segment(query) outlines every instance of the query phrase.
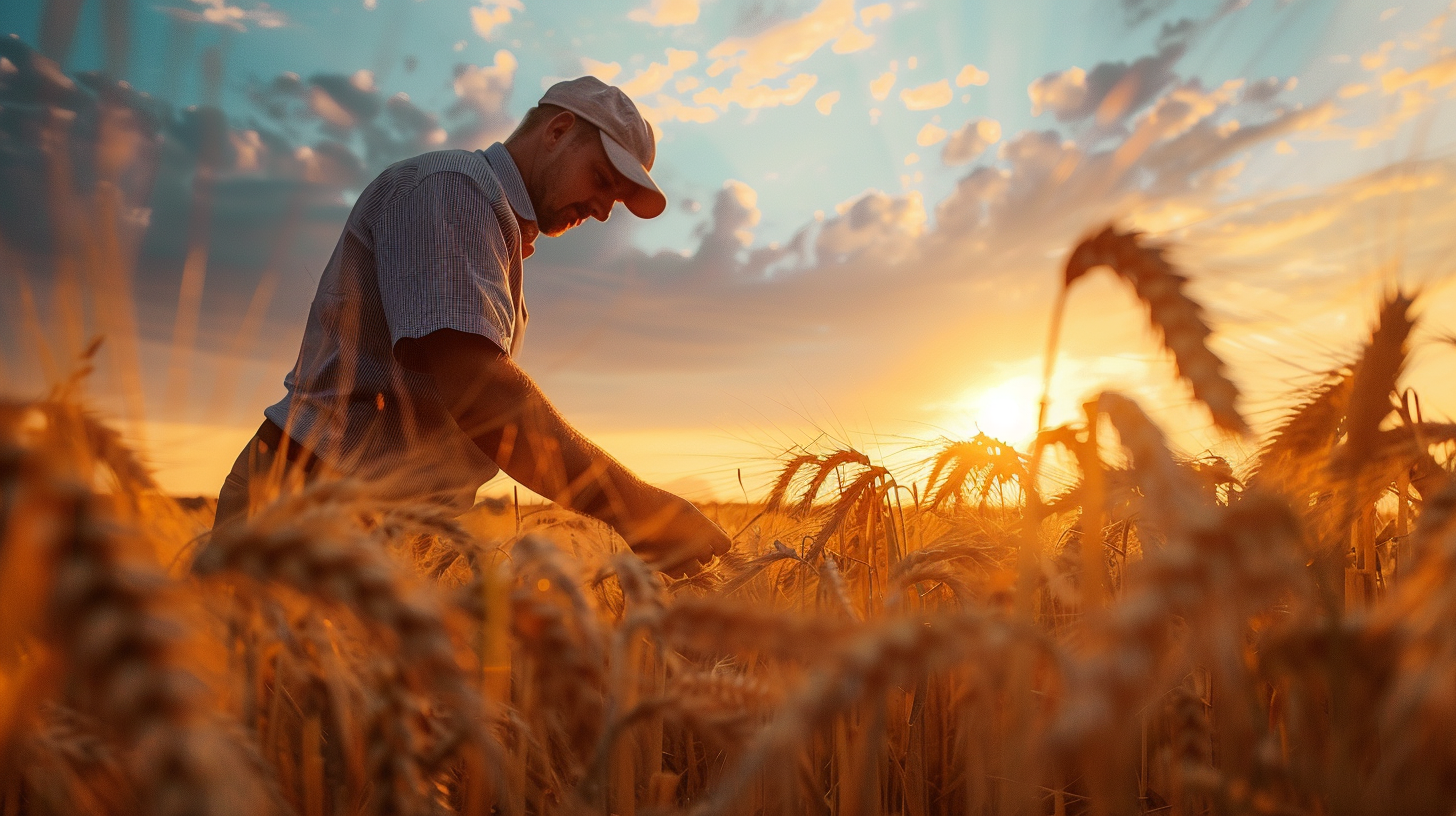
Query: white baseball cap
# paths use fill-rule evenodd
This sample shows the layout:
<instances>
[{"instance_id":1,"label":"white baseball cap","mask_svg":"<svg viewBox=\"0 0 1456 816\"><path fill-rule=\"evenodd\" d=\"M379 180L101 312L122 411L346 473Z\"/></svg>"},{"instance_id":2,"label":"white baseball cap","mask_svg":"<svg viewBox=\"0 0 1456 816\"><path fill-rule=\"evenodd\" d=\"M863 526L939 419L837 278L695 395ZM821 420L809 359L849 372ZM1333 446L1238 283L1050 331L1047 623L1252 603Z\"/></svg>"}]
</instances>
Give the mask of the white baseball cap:
<instances>
[{"instance_id":1,"label":"white baseball cap","mask_svg":"<svg viewBox=\"0 0 1456 816\"><path fill-rule=\"evenodd\" d=\"M630 98L619 89L591 76L583 77L556 83L548 89L538 103L556 105L575 114L598 128L606 154L615 168L636 185L633 191L623 202L634 215L646 219L655 218L666 209L667 199L648 174L655 160L655 141L652 130Z\"/></svg>"}]
</instances>

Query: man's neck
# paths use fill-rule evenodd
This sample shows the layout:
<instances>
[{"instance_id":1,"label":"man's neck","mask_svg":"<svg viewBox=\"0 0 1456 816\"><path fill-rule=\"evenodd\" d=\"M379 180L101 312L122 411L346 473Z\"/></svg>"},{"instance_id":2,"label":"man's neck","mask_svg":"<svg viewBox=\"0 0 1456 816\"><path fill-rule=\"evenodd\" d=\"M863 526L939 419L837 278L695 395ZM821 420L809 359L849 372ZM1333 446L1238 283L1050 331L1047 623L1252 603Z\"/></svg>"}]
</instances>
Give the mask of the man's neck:
<instances>
[{"instance_id":1,"label":"man's neck","mask_svg":"<svg viewBox=\"0 0 1456 816\"><path fill-rule=\"evenodd\" d=\"M534 177L536 170L535 153L528 149L520 140L509 138L502 143L515 165L534 209L539 206L534 190ZM520 228L523 259L531 256L535 250L534 243L539 234L539 228L536 222L522 219L517 212L517 220Z\"/></svg>"},{"instance_id":2,"label":"man's neck","mask_svg":"<svg viewBox=\"0 0 1456 816\"><path fill-rule=\"evenodd\" d=\"M508 137L503 144L513 161L521 177L533 207L539 206L535 189L535 175L537 171L535 151L521 140L513 137Z\"/></svg>"}]
</instances>

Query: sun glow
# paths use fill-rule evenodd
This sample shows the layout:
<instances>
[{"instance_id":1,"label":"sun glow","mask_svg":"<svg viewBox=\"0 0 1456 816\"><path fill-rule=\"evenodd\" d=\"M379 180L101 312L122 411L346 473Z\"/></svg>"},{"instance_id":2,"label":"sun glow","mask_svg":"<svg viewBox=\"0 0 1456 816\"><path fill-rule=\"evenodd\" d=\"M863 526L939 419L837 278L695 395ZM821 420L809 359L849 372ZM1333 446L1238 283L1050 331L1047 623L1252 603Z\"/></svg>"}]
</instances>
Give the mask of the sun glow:
<instances>
[{"instance_id":1,"label":"sun glow","mask_svg":"<svg viewBox=\"0 0 1456 816\"><path fill-rule=\"evenodd\" d=\"M948 419L952 430L967 437L980 432L1024 450L1033 441L1036 431L1037 407L1040 396L1040 379L1029 374L1011 378L989 387L968 388L954 404L954 415Z\"/></svg>"}]
</instances>

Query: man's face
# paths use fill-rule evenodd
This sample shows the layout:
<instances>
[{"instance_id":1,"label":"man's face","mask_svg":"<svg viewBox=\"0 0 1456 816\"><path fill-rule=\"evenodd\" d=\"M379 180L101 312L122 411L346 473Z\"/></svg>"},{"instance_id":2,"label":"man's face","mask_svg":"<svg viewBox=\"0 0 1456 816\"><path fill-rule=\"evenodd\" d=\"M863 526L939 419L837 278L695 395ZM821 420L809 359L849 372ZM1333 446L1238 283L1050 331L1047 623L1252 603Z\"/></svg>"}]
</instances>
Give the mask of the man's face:
<instances>
[{"instance_id":1,"label":"man's face","mask_svg":"<svg viewBox=\"0 0 1456 816\"><path fill-rule=\"evenodd\" d=\"M628 194L633 184L611 165L598 132L582 121L563 131L554 119L543 134L540 200L535 202L538 229L545 235L555 237L580 224L590 217L606 222L614 205Z\"/></svg>"}]
</instances>

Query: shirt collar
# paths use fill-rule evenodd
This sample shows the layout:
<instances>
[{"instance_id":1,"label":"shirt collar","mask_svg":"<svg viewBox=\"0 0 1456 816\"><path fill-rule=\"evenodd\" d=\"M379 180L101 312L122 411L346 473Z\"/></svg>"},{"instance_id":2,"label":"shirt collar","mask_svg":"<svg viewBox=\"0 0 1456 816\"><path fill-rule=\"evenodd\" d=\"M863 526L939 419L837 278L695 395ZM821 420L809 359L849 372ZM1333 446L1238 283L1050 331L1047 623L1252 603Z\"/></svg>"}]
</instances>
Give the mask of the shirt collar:
<instances>
[{"instance_id":1,"label":"shirt collar","mask_svg":"<svg viewBox=\"0 0 1456 816\"><path fill-rule=\"evenodd\" d=\"M506 147L501 142L496 142L486 149L483 153L502 186L508 202L515 214L521 231L522 257L529 257L534 251L534 241L539 233L535 211L518 168Z\"/></svg>"}]
</instances>

